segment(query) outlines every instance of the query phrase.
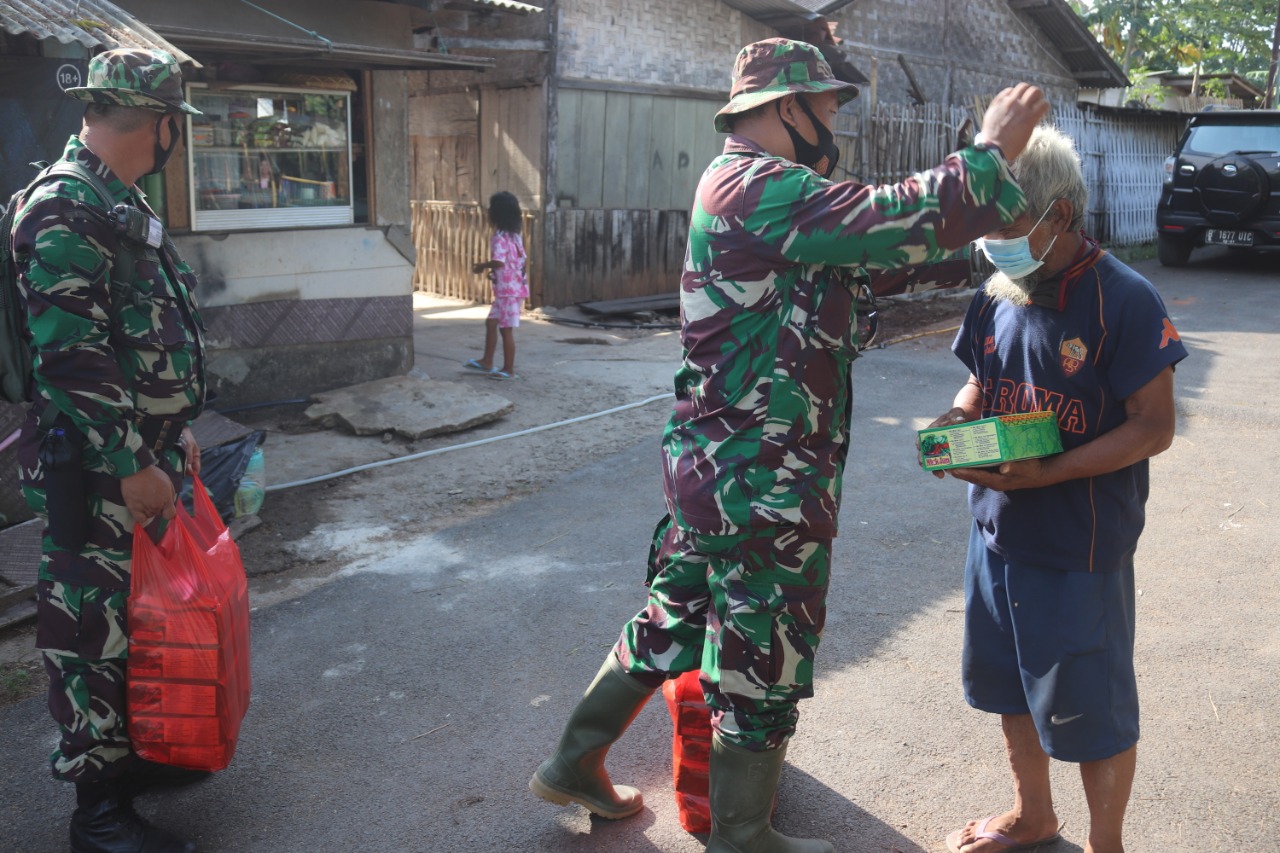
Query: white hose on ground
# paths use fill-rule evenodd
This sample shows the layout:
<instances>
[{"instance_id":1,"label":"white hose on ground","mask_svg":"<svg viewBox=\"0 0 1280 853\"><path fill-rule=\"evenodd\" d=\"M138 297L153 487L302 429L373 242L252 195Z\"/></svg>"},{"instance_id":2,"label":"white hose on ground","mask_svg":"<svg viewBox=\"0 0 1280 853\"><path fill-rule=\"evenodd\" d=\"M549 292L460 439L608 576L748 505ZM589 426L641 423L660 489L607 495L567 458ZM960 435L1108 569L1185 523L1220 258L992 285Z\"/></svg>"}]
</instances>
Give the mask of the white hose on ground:
<instances>
[{"instance_id":1,"label":"white hose on ground","mask_svg":"<svg viewBox=\"0 0 1280 853\"><path fill-rule=\"evenodd\" d=\"M364 464L327 474L287 483L269 485L264 489L267 493L322 482L366 470L416 460L443 453L471 448L495 442L527 435L555 428L574 424L644 406L657 401L672 398L675 394L668 392L638 401L597 412L510 433L424 451L404 456Z\"/></svg>"}]
</instances>

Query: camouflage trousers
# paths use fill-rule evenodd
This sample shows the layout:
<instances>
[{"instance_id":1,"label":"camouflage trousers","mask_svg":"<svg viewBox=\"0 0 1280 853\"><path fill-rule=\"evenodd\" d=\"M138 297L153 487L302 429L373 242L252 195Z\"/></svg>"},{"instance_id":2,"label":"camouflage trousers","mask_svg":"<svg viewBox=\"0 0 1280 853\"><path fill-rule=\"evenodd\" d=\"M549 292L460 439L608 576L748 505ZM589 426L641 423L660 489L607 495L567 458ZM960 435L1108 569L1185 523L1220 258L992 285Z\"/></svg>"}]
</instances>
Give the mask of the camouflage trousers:
<instances>
[{"instance_id":1,"label":"camouflage trousers","mask_svg":"<svg viewBox=\"0 0 1280 853\"><path fill-rule=\"evenodd\" d=\"M49 680L48 707L60 731L60 743L51 756L53 776L69 781L96 781L121 775L133 755L127 731L125 671L128 650L127 631L127 591L41 580L38 585L37 647L42 651Z\"/></svg>"},{"instance_id":2,"label":"camouflage trousers","mask_svg":"<svg viewBox=\"0 0 1280 853\"><path fill-rule=\"evenodd\" d=\"M45 531L38 587L37 646L42 652L49 679L48 706L61 734L59 746L51 756L53 776L70 781L92 781L120 776L134 759L127 732L125 669L127 654L127 602L131 578L133 519L124 502L119 479L106 471L97 452L86 444L84 482L90 516L87 541L78 552L58 548ZM29 508L47 522L46 480L38 456L39 437L31 415L17 446L21 486ZM178 489L184 460L177 450L169 450L157 462ZM148 529L157 540L167 523L157 518Z\"/></svg>"},{"instance_id":3,"label":"camouflage trousers","mask_svg":"<svg viewBox=\"0 0 1280 853\"><path fill-rule=\"evenodd\" d=\"M684 531L666 518L658 527L650 557L650 592L647 606L625 626L613 652L626 670L647 683L657 684L669 677L698 668L713 727L727 742L757 751L781 747L794 733L798 717L797 701L813 695L813 664L825 620L832 540L807 536L803 530L782 526L754 529L733 535L704 535Z\"/></svg>"}]
</instances>

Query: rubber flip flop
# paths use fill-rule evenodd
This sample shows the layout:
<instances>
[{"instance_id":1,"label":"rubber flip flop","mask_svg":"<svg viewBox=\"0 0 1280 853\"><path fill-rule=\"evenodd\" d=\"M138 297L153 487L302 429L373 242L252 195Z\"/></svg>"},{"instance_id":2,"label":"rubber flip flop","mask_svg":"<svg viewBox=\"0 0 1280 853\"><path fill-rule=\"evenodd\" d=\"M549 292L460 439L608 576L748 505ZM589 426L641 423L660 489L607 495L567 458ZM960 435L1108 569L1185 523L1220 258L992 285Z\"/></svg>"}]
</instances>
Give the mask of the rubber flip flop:
<instances>
[{"instance_id":1,"label":"rubber flip flop","mask_svg":"<svg viewBox=\"0 0 1280 853\"><path fill-rule=\"evenodd\" d=\"M464 363L465 368L471 369L486 373L491 373L494 371L490 368L486 368L475 359L471 359Z\"/></svg>"},{"instance_id":2,"label":"rubber flip flop","mask_svg":"<svg viewBox=\"0 0 1280 853\"><path fill-rule=\"evenodd\" d=\"M503 381L516 380L520 378L517 374L511 373L510 374L500 370L494 370L489 373L489 379Z\"/></svg>"},{"instance_id":3,"label":"rubber flip flop","mask_svg":"<svg viewBox=\"0 0 1280 853\"><path fill-rule=\"evenodd\" d=\"M986 826L999 815L994 815L983 819L976 828L974 841L965 843L971 846L982 840L990 840L1003 847L999 853L1013 853L1013 851L1023 851L1032 850L1040 846L1050 844L1060 840L1061 824L1057 831L1051 835L1036 841L1022 844L997 831L987 831ZM960 838L964 829L952 832L946 839L947 849L953 853L963 853Z\"/></svg>"}]
</instances>

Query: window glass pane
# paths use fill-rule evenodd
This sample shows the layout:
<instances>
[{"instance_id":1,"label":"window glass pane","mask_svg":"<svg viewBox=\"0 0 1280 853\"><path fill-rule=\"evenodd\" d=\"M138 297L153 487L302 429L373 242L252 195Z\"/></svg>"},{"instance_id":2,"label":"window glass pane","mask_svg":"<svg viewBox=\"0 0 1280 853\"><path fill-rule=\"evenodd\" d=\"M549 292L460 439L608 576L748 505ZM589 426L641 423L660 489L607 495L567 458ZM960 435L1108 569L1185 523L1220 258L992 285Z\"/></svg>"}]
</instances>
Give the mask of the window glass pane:
<instances>
[{"instance_id":1,"label":"window glass pane","mask_svg":"<svg viewBox=\"0 0 1280 853\"><path fill-rule=\"evenodd\" d=\"M193 89L189 100L206 115L191 117L191 148L194 203L197 227L229 227L238 223L260 227L350 222L351 190L349 124L349 96L345 93L312 93L259 90L217 90ZM207 211L259 211L237 217L200 215ZM300 209L333 209L334 215L301 216ZM281 211L274 215L264 211Z\"/></svg>"},{"instance_id":2,"label":"window glass pane","mask_svg":"<svg viewBox=\"0 0 1280 853\"><path fill-rule=\"evenodd\" d=\"M1252 124L1240 124L1226 125L1203 125L1195 127L1185 147L1197 153L1219 155L1242 151L1252 151L1268 153L1280 151L1280 125Z\"/></svg>"}]
</instances>

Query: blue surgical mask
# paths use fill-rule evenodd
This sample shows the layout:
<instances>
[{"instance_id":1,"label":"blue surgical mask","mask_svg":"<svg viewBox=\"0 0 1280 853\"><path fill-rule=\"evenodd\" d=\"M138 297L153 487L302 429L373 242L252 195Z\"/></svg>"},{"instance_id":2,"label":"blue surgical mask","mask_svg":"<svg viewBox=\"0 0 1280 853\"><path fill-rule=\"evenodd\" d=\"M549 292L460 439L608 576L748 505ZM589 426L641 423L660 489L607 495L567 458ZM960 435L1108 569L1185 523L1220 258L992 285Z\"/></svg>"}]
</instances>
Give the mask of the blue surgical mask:
<instances>
[{"instance_id":1,"label":"blue surgical mask","mask_svg":"<svg viewBox=\"0 0 1280 853\"><path fill-rule=\"evenodd\" d=\"M996 239L978 238L977 243L990 261L998 270L1012 279L1024 278L1043 266L1043 259L1051 250L1057 235L1052 240L1039 259L1033 256L1029 243L1029 235L1044 219L1052 208L1052 204L1044 212L1026 235L1010 239Z\"/></svg>"}]
</instances>

